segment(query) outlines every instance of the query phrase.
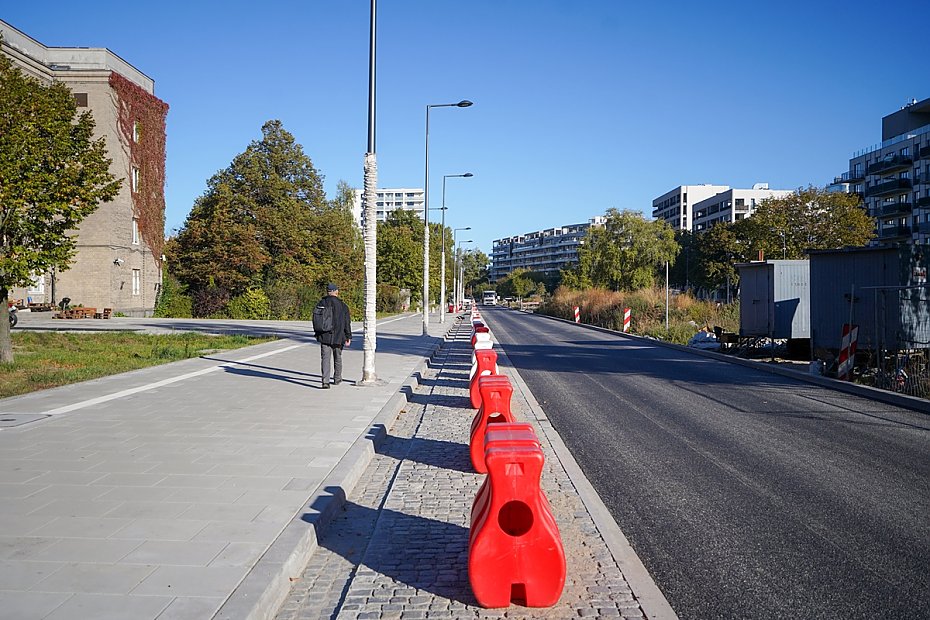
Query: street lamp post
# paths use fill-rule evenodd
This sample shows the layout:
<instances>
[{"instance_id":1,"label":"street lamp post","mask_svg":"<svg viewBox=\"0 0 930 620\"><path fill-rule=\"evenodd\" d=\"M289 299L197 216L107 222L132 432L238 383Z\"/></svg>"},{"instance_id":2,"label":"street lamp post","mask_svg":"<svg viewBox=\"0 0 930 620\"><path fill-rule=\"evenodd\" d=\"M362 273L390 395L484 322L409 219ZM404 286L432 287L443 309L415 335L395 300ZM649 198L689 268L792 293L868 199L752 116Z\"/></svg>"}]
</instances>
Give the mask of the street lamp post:
<instances>
[{"instance_id":1,"label":"street lamp post","mask_svg":"<svg viewBox=\"0 0 930 620\"><path fill-rule=\"evenodd\" d=\"M454 257L453 276L453 304L457 310L460 304L458 271L459 265L459 255L456 243L456 233L460 230L471 230L471 227L453 228L453 247L455 250Z\"/></svg>"},{"instance_id":2,"label":"street lamp post","mask_svg":"<svg viewBox=\"0 0 930 620\"><path fill-rule=\"evenodd\" d=\"M474 104L470 101L463 100L457 103L441 104L427 104L426 110L425 155L424 207L424 249L423 284L422 291L423 317L422 332L424 336L428 334L429 310L429 194L429 117L430 109L436 107L468 107Z\"/></svg>"},{"instance_id":3,"label":"street lamp post","mask_svg":"<svg viewBox=\"0 0 930 620\"><path fill-rule=\"evenodd\" d=\"M469 172L468 173L448 175L443 175L441 218L441 273L440 277L441 281L440 286L440 323L444 323L444 319L446 311L445 302L446 304L446 281L445 260L446 256L445 249L444 236L445 230L444 219L447 208L445 204L445 190L447 178L469 178L475 175Z\"/></svg>"}]
</instances>

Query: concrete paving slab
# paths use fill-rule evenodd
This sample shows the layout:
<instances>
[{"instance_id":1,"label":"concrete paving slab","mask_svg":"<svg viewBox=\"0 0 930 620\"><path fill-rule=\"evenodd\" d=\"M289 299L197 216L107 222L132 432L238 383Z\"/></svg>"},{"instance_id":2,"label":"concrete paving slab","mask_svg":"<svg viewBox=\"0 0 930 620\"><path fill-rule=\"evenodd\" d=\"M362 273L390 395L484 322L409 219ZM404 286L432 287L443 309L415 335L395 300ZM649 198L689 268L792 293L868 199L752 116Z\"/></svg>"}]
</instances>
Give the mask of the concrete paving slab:
<instances>
[{"instance_id":1,"label":"concrete paving slab","mask_svg":"<svg viewBox=\"0 0 930 620\"><path fill-rule=\"evenodd\" d=\"M279 535L297 511L320 492L327 477L342 471L346 451L355 449L385 405L399 408L401 401L390 400L440 340L422 336L419 315L388 318L379 329L379 383L357 388L362 358L360 347L345 351L346 384L330 391L319 390L319 349L309 336L309 325L268 322L126 321L120 328L178 331L189 329L243 333L276 333L288 339L0 401L0 410L35 416L34 422L0 428L0 499L0 526L0 560L8 570L24 567L21 582L0 580L0 610L17 610L15 617L108 617L112 606L122 605L132 618L209 618L243 586L262 596L284 573L256 565L275 547ZM42 579L36 564L46 565L53 571Z\"/></svg>"}]
</instances>

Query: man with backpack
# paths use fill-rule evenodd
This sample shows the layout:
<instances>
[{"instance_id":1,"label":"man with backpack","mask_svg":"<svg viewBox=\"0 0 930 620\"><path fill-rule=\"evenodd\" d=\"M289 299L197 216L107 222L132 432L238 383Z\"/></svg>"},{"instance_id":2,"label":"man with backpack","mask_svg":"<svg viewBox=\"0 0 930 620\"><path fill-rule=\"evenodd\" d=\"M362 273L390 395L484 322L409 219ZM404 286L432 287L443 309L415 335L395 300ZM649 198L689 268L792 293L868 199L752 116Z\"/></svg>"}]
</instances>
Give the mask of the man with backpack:
<instances>
[{"instance_id":1,"label":"man with backpack","mask_svg":"<svg viewBox=\"0 0 930 620\"><path fill-rule=\"evenodd\" d=\"M342 352L343 346L349 346L351 341L351 320L348 307L339 297L339 287L331 282L327 287L327 294L316 306L313 311L312 319L315 336L317 340L321 345L321 363L322 389L330 389L331 359L332 361L332 384L337 385L342 382Z\"/></svg>"}]
</instances>

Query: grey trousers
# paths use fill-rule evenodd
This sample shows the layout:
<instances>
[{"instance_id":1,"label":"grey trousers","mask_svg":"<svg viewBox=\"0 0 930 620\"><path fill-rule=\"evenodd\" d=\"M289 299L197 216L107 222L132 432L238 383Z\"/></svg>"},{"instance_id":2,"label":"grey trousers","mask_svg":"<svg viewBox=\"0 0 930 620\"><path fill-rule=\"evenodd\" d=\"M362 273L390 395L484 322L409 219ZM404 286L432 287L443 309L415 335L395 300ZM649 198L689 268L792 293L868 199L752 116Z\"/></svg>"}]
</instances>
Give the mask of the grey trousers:
<instances>
[{"instance_id":1,"label":"grey trousers","mask_svg":"<svg viewBox=\"0 0 930 620\"><path fill-rule=\"evenodd\" d=\"M332 345L321 343L321 365L322 383L325 385L330 383L331 365L331 358L333 362L332 375L333 383L342 381L342 355L343 345Z\"/></svg>"}]
</instances>

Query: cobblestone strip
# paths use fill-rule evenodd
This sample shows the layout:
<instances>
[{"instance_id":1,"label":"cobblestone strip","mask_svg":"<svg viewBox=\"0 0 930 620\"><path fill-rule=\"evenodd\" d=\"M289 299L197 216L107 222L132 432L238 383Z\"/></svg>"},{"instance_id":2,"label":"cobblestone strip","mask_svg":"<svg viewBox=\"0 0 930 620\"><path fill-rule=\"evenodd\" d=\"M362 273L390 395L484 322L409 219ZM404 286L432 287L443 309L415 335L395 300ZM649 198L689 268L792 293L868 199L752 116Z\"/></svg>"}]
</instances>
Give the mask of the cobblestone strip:
<instances>
[{"instance_id":1,"label":"cobblestone strip","mask_svg":"<svg viewBox=\"0 0 930 620\"><path fill-rule=\"evenodd\" d=\"M547 609L532 609L516 606L500 610L486 610L478 606L469 588L467 568L469 511L484 476L472 473L468 453L468 432L475 412L468 405L468 375L470 364L470 325L463 324L453 331L454 339L437 355L389 436L347 502L346 511L330 525L304 574L297 580L278 620L424 618L556 618L589 617L640 618L644 615L629 586L543 433L539 434L547 459L541 484L549 500L566 550L567 582L558 605ZM518 419L532 421L531 410L521 395L515 393L512 407Z\"/></svg>"}]
</instances>

